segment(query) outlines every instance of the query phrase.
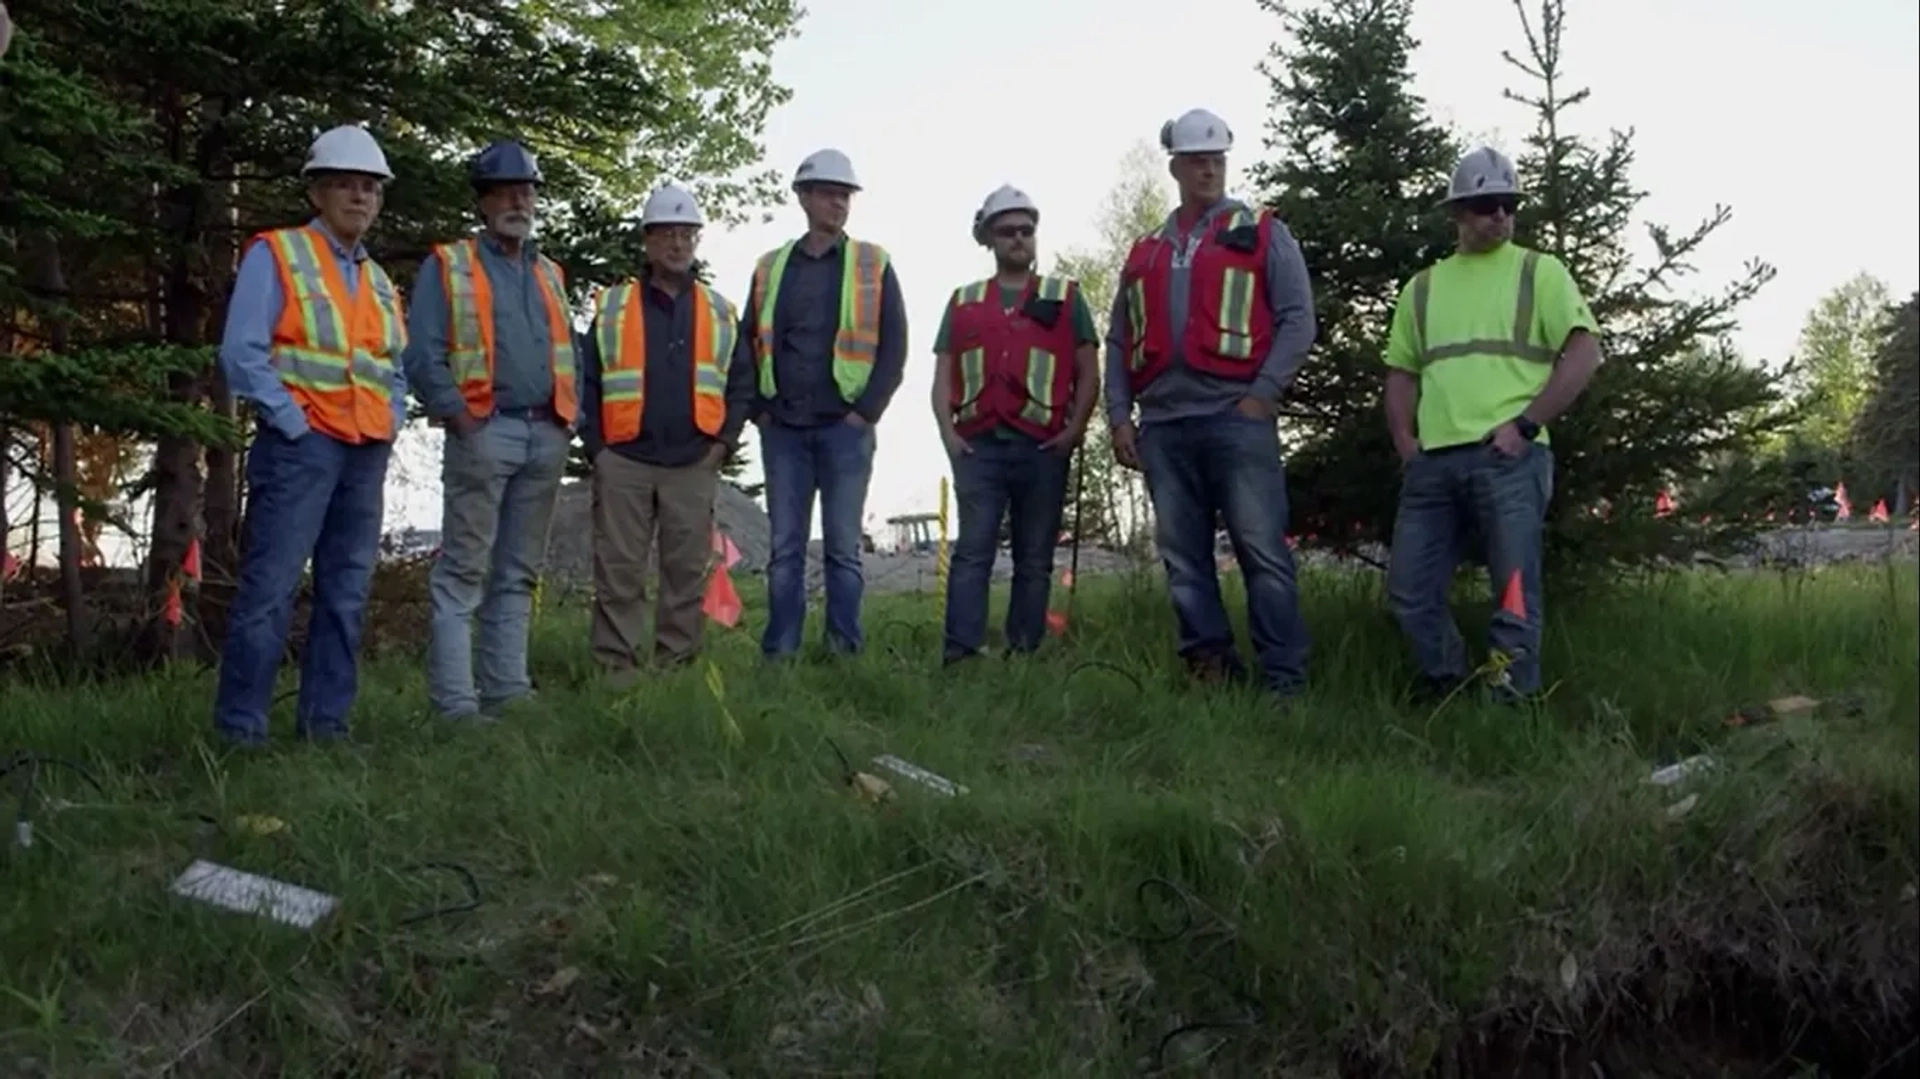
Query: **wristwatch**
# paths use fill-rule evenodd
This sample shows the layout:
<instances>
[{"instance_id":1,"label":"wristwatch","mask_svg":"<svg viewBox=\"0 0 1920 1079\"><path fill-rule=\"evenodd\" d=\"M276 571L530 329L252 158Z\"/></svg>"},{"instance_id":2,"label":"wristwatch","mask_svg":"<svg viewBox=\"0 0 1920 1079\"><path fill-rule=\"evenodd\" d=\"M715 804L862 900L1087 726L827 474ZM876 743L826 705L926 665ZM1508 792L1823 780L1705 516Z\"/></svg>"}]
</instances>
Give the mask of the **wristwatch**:
<instances>
[{"instance_id":1,"label":"wristwatch","mask_svg":"<svg viewBox=\"0 0 1920 1079\"><path fill-rule=\"evenodd\" d=\"M1522 414L1512 421L1518 432L1525 441L1534 441L1540 432L1541 425Z\"/></svg>"}]
</instances>

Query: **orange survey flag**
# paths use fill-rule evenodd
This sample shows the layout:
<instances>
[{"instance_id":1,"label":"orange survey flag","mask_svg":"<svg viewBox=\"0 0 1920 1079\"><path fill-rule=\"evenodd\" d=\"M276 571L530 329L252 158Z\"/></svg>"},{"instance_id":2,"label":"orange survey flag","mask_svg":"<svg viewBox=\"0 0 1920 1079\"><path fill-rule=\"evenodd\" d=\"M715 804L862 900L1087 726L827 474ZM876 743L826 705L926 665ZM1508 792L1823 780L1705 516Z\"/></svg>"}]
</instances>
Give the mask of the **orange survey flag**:
<instances>
[{"instance_id":1,"label":"orange survey flag","mask_svg":"<svg viewBox=\"0 0 1920 1079\"><path fill-rule=\"evenodd\" d=\"M1528 618L1523 589L1521 572L1516 568L1511 574L1506 585L1500 608L1505 612L1523 620Z\"/></svg>"},{"instance_id":2,"label":"orange survey flag","mask_svg":"<svg viewBox=\"0 0 1920 1079\"><path fill-rule=\"evenodd\" d=\"M737 626L743 612L743 605L731 579L730 568L739 561L740 555L730 538L716 528L712 533L712 549L718 557L703 599L703 611L708 618L730 628Z\"/></svg>"},{"instance_id":3,"label":"orange survey flag","mask_svg":"<svg viewBox=\"0 0 1920 1079\"><path fill-rule=\"evenodd\" d=\"M196 537L191 540L182 564L182 571L188 578L197 583L202 582L201 549L199 539Z\"/></svg>"},{"instance_id":4,"label":"orange survey flag","mask_svg":"<svg viewBox=\"0 0 1920 1079\"><path fill-rule=\"evenodd\" d=\"M1877 523L1887 523L1890 518L1888 508L1884 499L1880 499L1875 502L1870 513L1870 521Z\"/></svg>"},{"instance_id":5,"label":"orange survey flag","mask_svg":"<svg viewBox=\"0 0 1920 1079\"><path fill-rule=\"evenodd\" d=\"M1663 490L1658 493L1656 501L1656 517L1666 517L1676 510L1676 504L1669 492Z\"/></svg>"},{"instance_id":6,"label":"orange survey flag","mask_svg":"<svg viewBox=\"0 0 1920 1079\"><path fill-rule=\"evenodd\" d=\"M170 579L168 592L163 610L163 619L169 627L178 628L182 625L184 618L184 610L181 593L180 578L176 576Z\"/></svg>"}]
</instances>

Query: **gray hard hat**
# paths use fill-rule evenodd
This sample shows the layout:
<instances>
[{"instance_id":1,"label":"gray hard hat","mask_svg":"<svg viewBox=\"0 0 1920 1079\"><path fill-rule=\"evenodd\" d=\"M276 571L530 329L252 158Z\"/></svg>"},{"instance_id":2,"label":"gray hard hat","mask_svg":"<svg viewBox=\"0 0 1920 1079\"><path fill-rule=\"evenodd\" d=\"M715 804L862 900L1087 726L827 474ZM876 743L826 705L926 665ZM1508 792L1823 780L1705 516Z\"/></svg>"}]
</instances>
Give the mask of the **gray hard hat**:
<instances>
[{"instance_id":1,"label":"gray hard hat","mask_svg":"<svg viewBox=\"0 0 1920 1079\"><path fill-rule=\"evenodd\" d=\"M1517 197L1522 194L1518 184L1514 165L1506 156L1489 147L1481 147L1470 152L1461 159L1452 174L1447 198L1442 201L1441 206L1481 196L1505 195Z\"/></svg>"}]
</instances>

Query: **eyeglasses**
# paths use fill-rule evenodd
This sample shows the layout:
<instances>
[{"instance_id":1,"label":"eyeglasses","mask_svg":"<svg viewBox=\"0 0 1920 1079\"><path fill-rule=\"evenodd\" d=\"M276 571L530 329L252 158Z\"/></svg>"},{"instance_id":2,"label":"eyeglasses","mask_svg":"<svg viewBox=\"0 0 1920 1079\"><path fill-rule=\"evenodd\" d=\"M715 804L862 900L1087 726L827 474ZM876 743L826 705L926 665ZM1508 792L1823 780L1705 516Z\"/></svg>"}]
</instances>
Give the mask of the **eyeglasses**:
<instances>
[{"instance_id":1,"label":"eyeglasses","mask_svg":"<svg viewBox=\"0 0 1920 1079\"><path fill-rule=\"evenodd\" d=\"M1510 217L1514 215L1517 207L1517 200L1514 196L1488 195L1461 200L1460 205L1468 212L1477 216L1490 217L1496 214L1504 214Z\"/></svg>"},{"instance_id":2,"label":"eyeglasses","mask_svg":"<svg viewBox=\"0 0 1920 1079\"><path fill-rule=\"evenodd\" d=\"M995 227L992 231L995 236L1002 239L1025 238L1032 238L1035 233L1035 225L1002 225Z\"/></svg>"}]
</instances>

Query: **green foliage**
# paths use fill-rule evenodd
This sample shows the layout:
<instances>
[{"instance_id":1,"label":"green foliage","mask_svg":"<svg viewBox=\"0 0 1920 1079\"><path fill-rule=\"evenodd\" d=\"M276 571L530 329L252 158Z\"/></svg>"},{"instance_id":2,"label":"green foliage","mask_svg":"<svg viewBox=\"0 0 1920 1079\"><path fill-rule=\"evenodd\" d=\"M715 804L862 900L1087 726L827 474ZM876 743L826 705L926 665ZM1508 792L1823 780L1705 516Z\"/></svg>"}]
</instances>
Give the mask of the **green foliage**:
<instances>
[{"instance_id":1,"label":"green foliage","mask_svg":"<svg viewBox=\"0 0 1920 1079\"><path fill-rule=\"evenodd\" d=\"M1892 495L1903 488L1910 506L1916 491L1920 491L1920 291L1895 308L1890 309L1884 322L1882 339L1875 351L1871 375L1871 392L1857 416L1852 435L1853 456L1860 467L1862 484L1855 486L1860 495Z\"/></svg>"},{"instance_id":2,"label":"green foliage","mask_svg":"<svg viewBox=\"0 0 1920 1079\"><path fill-rule=\"evenodd\" d=\"M1872 389L1875 357L1886 336L1890 297L1885 283L1863 272L1824 296L1806 318L1789 384L1804 413L1795 427L1795 434L1813 447L1836 453L1845 449Z\"/></svg>"},{"instance_id":3,"label":"green foliage","mask_svg":"<svg viewBox=\"0 0 1920 1079\"><path fill-rule=\"evenodd\" d=\"M1766 373L1745 363L1725 344L1735 309L1772 276L1772 268L1753 263L1741 279L1705 299L1676 296L1674 285L1691 271L1687 261L1729 216L1723 207L1689 233L1649 226L1657 255L1636 266L1627 244L1643 193L1631 184L1631 134L1616 132L1600 147L1563 131L1564 114L1589 96L1565 87L1560 62L1564 7L1547 0L1537 30L1520 9L1529 54L1506 59L1537 86L1509 96L1534 108L1537 123L1517 161L1526 191L1516 241L1556 254L1568 264L1603 327L1607 362L1587 393L1552 429L1558 468L1549 550L1558 567L1598 569L1738 543L1744 533L1737 514L1779 479L1757 471L1732 484L1723 475L1715 502L1657 522L1651 515L1659 490L1704 481L1717 462L1742 457L1788 418ZM1271 145L1283 155L1256 173L1269 204L1298 236L1315 281L1322 342L1291 395L1288 412L1302 444L1290 463L1297 530L1339 542L1388 536L1399 482L1379 403L1387 325L1401 284L1452 250L1452 228L1435 206L1463 146L1428 117L1410 85L1410 0L1335 0L1301 11L1262 0L1285 19L1293 42L1276 46L1271 67L1277 113Z\"/></svg>"},{"instance_id":4,"label":"green foliage","mask_svg":"<svg viewBox=\"0 0 1920 1079\"><path fill-rule=\"evenodd\" d=\"M175 434L208 445L237 447L243 440L236 424L199 406L169 399L167 384L174 376L195 374L211 362L211 349L152 345L94 348L67 355L41 354L0 363L0 398L8 415L53 423L70 422L84 427L154 439Z\"/></svg>"}]
</instances>

